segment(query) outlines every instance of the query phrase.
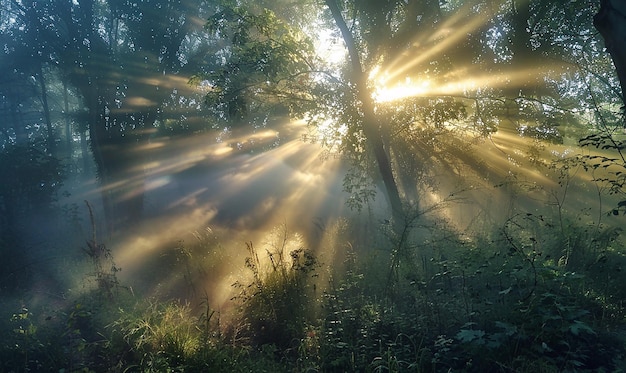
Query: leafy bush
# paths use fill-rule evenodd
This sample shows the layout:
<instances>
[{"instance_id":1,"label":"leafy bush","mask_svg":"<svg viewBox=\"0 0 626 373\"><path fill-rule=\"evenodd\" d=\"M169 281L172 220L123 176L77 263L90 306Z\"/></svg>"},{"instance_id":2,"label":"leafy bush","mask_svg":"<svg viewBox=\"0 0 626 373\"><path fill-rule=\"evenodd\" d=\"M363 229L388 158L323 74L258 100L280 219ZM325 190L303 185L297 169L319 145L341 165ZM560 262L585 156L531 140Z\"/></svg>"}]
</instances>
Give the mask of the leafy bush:
<instances>
[{"instance_id":1,"label":"leafy bush","mask_svg":"<svg viewBox=\"0 0 626 373\"><path fill-rule=\"evenodd\" d=\"M470 241L452 239L455 235L438 227L430 237L415 245L422 252L416 255L404 255L398 263L392 291L388 287L372 286L371 263L358 264L355 254L349 260L345 277L334 285L326 296L326 312L320 340L320 365L323 371L490 371L611 371L619 366L624 341L610 326L623 323L623 306L617 284L626 280L621 273L605 265L609 254L613 265L624 260L612 253L622 252L613 228L592 229L566 224L563 231L555 229L558 225L546 217L524 214L515 216L490 236L476 237Z\"/></svg>"}]
</instances>

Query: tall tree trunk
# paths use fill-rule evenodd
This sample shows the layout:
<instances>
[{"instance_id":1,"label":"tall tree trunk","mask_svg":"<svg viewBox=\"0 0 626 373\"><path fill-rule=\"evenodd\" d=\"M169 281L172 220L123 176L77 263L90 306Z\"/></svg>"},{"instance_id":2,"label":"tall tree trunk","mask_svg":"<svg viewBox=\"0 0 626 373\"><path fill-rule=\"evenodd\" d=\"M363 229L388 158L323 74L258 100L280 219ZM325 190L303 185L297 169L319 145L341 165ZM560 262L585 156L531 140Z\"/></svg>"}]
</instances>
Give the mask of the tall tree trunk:
<instances>
[{"instance_id":1,"label":"tall tree trunk","mask_svg":"<svg viewBox=\"0 0 626 373\"><path fill-rule=\"evenodd\" d=\"M10 103L11 123L15 133L15 143L18 145L25 145L28 141L28 135L25 128L23 121L22 114L20 110L19 102L15 100L11 100ZM9 91L9 97L20 97L18 94L18 88L14 87L13 85L9 85L8 89Z\"/></svg>"},{"instance_id":2,"label":"tall tree trunk","mask_svg":"<svg viewBox=\"0 0 626 373\"><path fill-rule=\"evenodd\" d=\"M610 55L614 63L621 86L622 96L622 101L626 107L626 3L622 0L600 0L600 8L598 12L594 17L594 25L600 33L605 41L606 49Z\"/></svg>"},{"instance_id":3,"label":"tall tree trunk","mask_svg":"<svg viewBox=\"0 0 626 373\"><path fill-rule=\"evenodd\" d=\"M104 114L104 107L96 104L94 108L90 108L90 117L89 130L91 147L101 187L101 192L106 224L106 229L109 235L113 235L130 227L139 221L143 213L145 175L140 172L142 158L136 151L137 146L142 144L145 136L128 131L122 136L118 134L112 134L107 131L107 120Z\"/></svg>"},{"instance_id":4,"label":"tall tree trunk","mask_svg":"<svg viewBox=\"0 0 626 373\"><path fill-rule=\"evenodd\" d=\"M56 150L55 142L51 119L48 101L47 94L47 87L46 85L42 67L43 66L39 65L37 73L35 74L40 86L41 92L41 100L44 113L44 118L46 126L47 132L47 138L48 154L55 156Z\"/></svg>"},{"instance_id":5,"label":"tall tree trunk","mask_svg":"<svg viewBox=\"0 0 626 373\"><path fill-rule=\"evenodd\" d=\"M89 142L96 169L97 176L101 187L101 192L102 204L104 212L106 229L107 233L111 234L115 231L114 216L115 207L112 198L112 193L110 189L110 173L106 165L103 147L106 137L106 126L103 109L98 103L99 98L94 88L90 88L90 95L85 95L86 102L89 113L88 120Z\"/></svg>"},{"instance_id":6,"label":"tall tree trunk","mask_svg":"<svg viewBox=\"0 0 626 373\"><path fill-rule=\"evenodd\" d=\"M67 83L66 79L62 79L63 89L64 113L65 134L66 150L69 159L72 157L72 134L69 115L69 109L68 90Z\"/></svg>"},{"instance_id":7,"label":"tall tree trunk","mask_svg":"<svg viewBox=\"0 0 626 373\"><path fill-rule=\"evenodd\" d=\"M347 25L335 0L325 0L337 25L341 32L344 41L348 50L353 76L352 81L357 91L358 98L361 102L363 113L363 131L374 153L375 159L386 190L395 223L400 225L404 219L403 207L396 182L393 173L389 156L384 146L378 118L374 111L374 103L367 86L367 75L363 70L360 56L352 34Z\"/></svg>"},{"instance_id":8,"label":"tall tree trunk","mask_svg":"<svg viewBox=\"0 0 626 373\"><path fill-rule=\"evenodd\" d=\"M89 158L90 160L89 147L88 142L86 136L86 130L80 130L80 140L81 152L81 156L83 163L83 174L86 174L85 175L89 173L91 168L90 165Z\"/></svg>"}]
</instances>

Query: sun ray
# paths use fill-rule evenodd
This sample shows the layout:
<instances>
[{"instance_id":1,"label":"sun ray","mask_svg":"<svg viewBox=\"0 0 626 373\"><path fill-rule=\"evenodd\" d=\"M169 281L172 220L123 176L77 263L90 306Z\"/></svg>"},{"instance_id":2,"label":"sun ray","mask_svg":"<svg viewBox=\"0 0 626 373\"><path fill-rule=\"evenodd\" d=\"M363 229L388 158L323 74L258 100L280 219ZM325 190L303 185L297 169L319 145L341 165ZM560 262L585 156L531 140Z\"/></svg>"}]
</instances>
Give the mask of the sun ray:
<instances>
[{"instance_id":1,"label":"sun ray","mask_svg":"<svg viewBox=\"0 0 626 373\"><path fill-rule=\"evenodd\" d=\"M113 238L110 244L116 259L116 264L125 269L119 279L127 280L125 276L153 278L135 282L136 290L159 294L175 294L181 286L181 280L173 265L163 269L159 275L151 274L140 275L146 268L158 265L168 266L165 259L175 255L174 251L195 232L211 227L222 232L228 239L219 270L222 275L210 279L211 288L218 289L214 295L220 303L229 300L225 296L236 273L225 273L230 270L242 271L245 251L239 245L246 240L260 245L272 228L286 223L289 230L300 234L305 241L303 245L316 251L321 239L313 223L315 217L327 222L343 216L346 196L342 189L343 160L333 158L322 161L320 154L323 150L316 144L303 143L300 136L306 128L302 121L287 122L258 131L243 131L216 143L214 132L196 136L168 139L168 146L138 147L133 154L144 157L143 168L133 167L134 177L105 186L106 190L123 190L122 198L131 198L134 193L145 192L147 213L135 228L129 228L127 234ZM249 142L259 146L259 152L251 148L238 149L233 143ZM278 132L282 134L279 145L260 151L263 145L276 141ZM166 140L155 138L155 145Z\"/></svg>"},{"instance_id":2,"label":"sun ray","mask_svg":"<svg viewBox=\"0 0 626 373\"><path fill-rule=\"evenodd\" d=\"M381 73L388 81L392 81L404 75L414 67L436 56L449 49L466 38L468 34L480 28L489 19L489 15L485 13L472 14L470 7L468 6L456 13L441 25L438 28L432 35L420 35L412 42L410 47L389 63L385 63Z\"/></svg>"},{"instance_id":3,"label":"sun ray","mask_svg":"<svg viewBox=\"0 0 626 373\"><path fill-rule=\"evenodd\" d=\"M385 85L388 80L387 76L380 76L374 81L375 89L373 96L376 102L381 103L391 102L412 97L457 96L469 95L479 89L496 89L511 86L521 86L528 81L529 77L540 76L544 77L562 72L562 66L556 63L552 65L533 66L512 71L493 73L473 73L468 69L464 69L447 74L448 83L436 84L429 80L412 79L408 76L403 83L390 86Z\"/></svg>"}]
</instances>

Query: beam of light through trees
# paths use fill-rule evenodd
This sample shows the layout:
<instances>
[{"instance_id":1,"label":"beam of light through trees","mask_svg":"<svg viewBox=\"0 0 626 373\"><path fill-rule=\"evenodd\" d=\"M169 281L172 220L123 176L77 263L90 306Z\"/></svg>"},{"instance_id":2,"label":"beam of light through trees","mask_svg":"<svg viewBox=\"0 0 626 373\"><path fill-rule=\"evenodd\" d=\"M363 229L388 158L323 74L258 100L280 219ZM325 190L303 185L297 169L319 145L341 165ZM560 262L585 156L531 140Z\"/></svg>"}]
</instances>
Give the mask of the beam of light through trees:
<instances>
[{"instance_id":1,"label":"beam of light through trees","mask_svg":"<svg viewBox=\"0 0 626 373\"><path fill-rule=\"evenodd\" d=\"M266 234L274 227L285 224L289 230L303 235L304 246L315 247L321 233L312 228L315 218L327 221L343 215L345 196L341 189L342 161L338 159L321 160L321 150L317 145L301 143L302 124L287 122L275 128L232 137L215 144L214 134L170 139L167 146L143 147L135 151L145 153L142 158L146 160L142 170L133 170L123 182L102 186L106 189L126 190L125 197L130 198L135 193L145 193L147 211L141 224L115 240L113 245L116 261L119 266L129 270L121 273L121 277L142 272L155 257L171 254L177 240L189 240L191 232L201 231L207 227L229 232L233 242L228 242L232 255L225 266L235 266L245 252L243 244L248 241L262 243ZM281 133L291 133L290 137L281 139L280 145L264 151L260 148L276 140L277 131ZM163 281L159 291L164 291L169 280L172 288L176 288L178 274L171 273L172 278ZM72 197L89 199L91 194ZM226 287L223 283L216 288ZM255 153L254 146L260 147ZM154 143L161 144L157 138ZM239 149L238 144L245 148Z\"/></svg>"},{"instance_id":2,"label":"beam of light through trees","mask_svg":"<svg viewBox=\"0 0 626 373\"><path fill-rule=\"evenodd\" d=\"M135 57L114 65L94 57L90 68L103 74L98 83L110 90L105 114L107 126L138 127L131 135L148 139L115 144L109 155L123 152L129 159L115 177L101 182L95 177L85 182L81 192L61 199L61 203L95 201L107 194L117 194L119 203L141 197L145 203L142 217L119 236L108 237L117 265L124 269L119 278L143 287L150 295L180 295L186 285L178 254L201 232L219 232L227 240L218 247L221 253L193 252L196 264L212 270L200 280L217 306L228 302L234 281L244 270L245 242L252 242L261 249L276 237L275 227L285 226L293 240L288 247L311 247L330 266L339 262L346 243L328 233L331 223L349 215L364 237L381 227L378 214L385 210L380 184L372 187L379 192L376 200L365 206L361 215L347 210L342 178L349 168L337 152L350 132L349 125L321 117L311 141L326 143L326 149L301 141L306 132L302 120L231 128L221 116L214 130L208 131L207 108L201 95L211 86L191 87L187 73L147 70L160 56L150 55L144 60ZM436 25L432 32L419 34L394 55L384 55L370 67L369 86L377 111L385 120L413 109L418 115L390 129L389 138L405 139L407 159L390 146L395 168L413 177L402 186L405 199L420 198L420 213L445 220L463 236L497 226L514 212L541 212L564 208L586 220L597 220L614 201L607 197L599 208L593 177L603 176L611 170L599 169L593 174L567 169L567 184L560 178L558 161L567 161L573 147L523 135L521 128L538 124L531 118L516 119L521 109L511 108L512 116L494 114L494 128L479 136L473 126L480 99L503 102L519 99L499 97L497 90L522 87L532 78L559 80L564 73L563 64L546 60L537 65L506 66L492 71L470 60L451 65L450 70L436 73L423 70L423 65L449 52L491 22L486 12L474 14L467 6ZM317 48L323 48L327 64L336 68L329 74L313 73L307 79L321 84L327 79L348 87L337 67L347 56L341 40L335 40L326 29ZM448 99L444 104L463 102L467 116L434 123L427 110L418 111ZM159 115L153 122L144 123L140 116ZM205 21L195 16L192 23L200 27ZM189 130L193 121L203 132ZM579 82L571 90L581 90L586 87ZM588 154L609 154L592 148ZM187 134L174 133L179 126ZM134 46L125 52L133 57ZM368 241L363 246L377 246Z\"/></svg>"}]
</instances>

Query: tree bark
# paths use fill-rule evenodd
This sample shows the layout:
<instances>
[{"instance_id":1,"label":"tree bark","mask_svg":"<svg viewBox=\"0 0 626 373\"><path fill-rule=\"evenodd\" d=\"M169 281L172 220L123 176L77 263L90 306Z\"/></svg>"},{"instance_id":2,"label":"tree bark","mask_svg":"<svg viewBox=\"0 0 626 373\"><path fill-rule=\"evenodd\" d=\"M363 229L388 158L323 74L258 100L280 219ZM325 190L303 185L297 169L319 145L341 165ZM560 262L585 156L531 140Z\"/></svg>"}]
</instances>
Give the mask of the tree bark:
<instances>
[{"instance_id":1,"label":"tree bark","mask_svg":"<svg viewBox=\"0 0 626 373\"><path fill-rule=\"evenodd\" d=\"M374 111L374 103L367 86L367 76L362 67L361 58L352 34L347 25L335 0L326 0L327 7L328 6L346 45L352 67L352 81L357 92L357 96L362 105L363 115L363 131L373 151L381 177L383 181L392 212L395 224L401 224L404 219L404 212L396 181L394 177L389 156L385 148L380 127L380 122Z\"/></svg>"},{"instance_id":2,"label":"tree bark","mask_svg":"<svg viewBox=\"0 0 626 373\"><path fill-rule=\"evenodd\" d=\"M622 95L622 101L626 107L626 3L622 0L600 0L600 8L598 12L594 17L594 25L604 39L607 52L609 53L615 66L620 83Z\"/></svg>"}]
</instances>

